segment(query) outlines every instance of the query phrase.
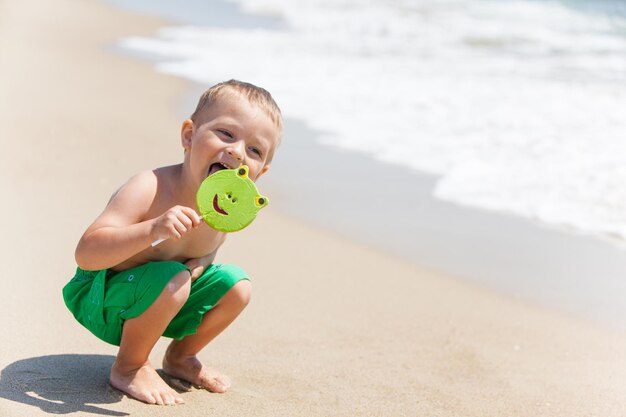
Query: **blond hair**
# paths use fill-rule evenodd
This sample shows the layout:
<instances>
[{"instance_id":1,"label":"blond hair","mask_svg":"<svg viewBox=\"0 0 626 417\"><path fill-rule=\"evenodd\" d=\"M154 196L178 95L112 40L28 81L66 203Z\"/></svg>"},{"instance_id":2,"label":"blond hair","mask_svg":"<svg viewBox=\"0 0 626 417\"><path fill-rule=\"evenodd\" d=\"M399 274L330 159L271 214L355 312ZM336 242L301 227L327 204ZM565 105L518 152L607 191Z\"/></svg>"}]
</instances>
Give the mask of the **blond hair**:
<instances>
[{"instance_id":1,"label":"blond hair","mask_svg":"<svg viewBox=\"0 0 626 417\"><path fill-rule=\"evenodd\" d=\"M280 109L268 91L262 88L249 83L233 79L216 84L211 87L202 94L195 110L190 117L196 124L200 117L200 113L204 111L226 94L234 91L247 99L250 103L258 106L265 111L272 121L278 128L280 133L279 142L283 131L283 124L282 115Z\"/></svg>"}]
</instances>

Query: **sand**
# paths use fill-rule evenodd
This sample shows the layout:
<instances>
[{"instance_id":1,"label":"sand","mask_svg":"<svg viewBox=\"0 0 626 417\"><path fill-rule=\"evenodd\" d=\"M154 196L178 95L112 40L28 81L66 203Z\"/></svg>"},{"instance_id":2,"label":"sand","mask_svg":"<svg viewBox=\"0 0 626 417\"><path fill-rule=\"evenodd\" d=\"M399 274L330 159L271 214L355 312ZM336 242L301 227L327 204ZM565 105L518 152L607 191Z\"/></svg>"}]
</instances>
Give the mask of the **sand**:
<instances>
[{"instance_id":1,"label":"sand","mask_svg":"<svg viewBox=\"0 0 626 417\"><path fill-rule=\"evenodd\" d=\"M538 307L396 257L301 222L268 208L250 228L229 238L217 260L241 265L254 277L254 300L238 320L200 355L203 360L231 376L235 386L224 396L195 389L183 394L186 404L173 408L144 405L108 387L107 376L116 351L81 328L65 309L59 292L74 271L73 249L81 233L103 206L112 192L130 175L144 169L180 161L182 153L178 140L181 99L194 87L179 79L154 73L149 64L115 53L112 46L122 36L153 34L164 21L117 10L97 0L58 0L47 2L1 0L0 7L0 101L1 161L3 290L0 294L2 341L0 353L0 416L35 416L52 414L132 416L184 415L283 416L626 416L626 334L543 307ZM163 338L152 353L153 362L158 364L168 342ZM297 131L284 140L297 140Z\"/></svg>"}]
</instances>

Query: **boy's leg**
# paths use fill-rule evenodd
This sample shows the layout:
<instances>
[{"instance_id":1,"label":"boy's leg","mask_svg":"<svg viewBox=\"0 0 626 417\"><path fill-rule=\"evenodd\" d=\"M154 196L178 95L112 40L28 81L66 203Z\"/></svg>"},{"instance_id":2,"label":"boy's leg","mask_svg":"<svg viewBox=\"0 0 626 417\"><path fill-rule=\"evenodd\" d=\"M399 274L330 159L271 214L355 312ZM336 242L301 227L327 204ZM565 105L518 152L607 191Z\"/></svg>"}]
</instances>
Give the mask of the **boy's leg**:
<instances>
[{"instance_id":1,"label":"boy's leg","mask_svg":"<svg viewBox=\"0 0 626 417\"><path fill-rule=\"evenodd\" d=\"M161 378L148 360L149 354L169 323L187 300L190 290L190 274L187 270L178 273L170 280L154 303L139 316L125 321L123 328L119 352L111 369L110 380L111 385L135 398L150 404L167 405L184 402L178 393L169 387Z\"/></svg>"},{"instance_id":2,"label":"boy's leg","mask_svg":"<svg viewBox=\"0 0 626 417\"><path fill-rule=\"evenodd\" d=\"M231 386L229 378L203 365L197 358L197 353L226 328L243 310L249 302L251 294L251 283L247 280L241 280L236 283L203 317L196 333L179 340L173 340L168 348L163 361L163 370L171 375L188 381L195 385L205 388L209 391L223 393Z\"/></svg>"}]
</instances>

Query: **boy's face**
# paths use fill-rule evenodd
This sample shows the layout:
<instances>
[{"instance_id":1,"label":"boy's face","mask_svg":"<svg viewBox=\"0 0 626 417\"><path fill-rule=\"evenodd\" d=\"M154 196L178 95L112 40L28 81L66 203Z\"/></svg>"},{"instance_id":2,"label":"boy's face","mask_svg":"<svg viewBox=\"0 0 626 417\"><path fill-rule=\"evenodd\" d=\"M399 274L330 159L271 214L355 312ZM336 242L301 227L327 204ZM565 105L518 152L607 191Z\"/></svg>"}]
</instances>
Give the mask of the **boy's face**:
<instances>
[{"instance_id":1,"label":"boy's face","mask_svg":"<svg viewBox=\"0 0 626 417\"><path fill-rule=\"evenodd\" d=\"M196 123L188 119L183 123L181 135L182 143L187 152L186 161L192 174L200 182L210 175L222 169L230 169L245 165L249 166L249 176L254 182L269 169L269 160L279 142L280 131L264 110L253 104L249 103L247 99L234 92L229 92L202 112Z\"/></svg>"}]
</instances>

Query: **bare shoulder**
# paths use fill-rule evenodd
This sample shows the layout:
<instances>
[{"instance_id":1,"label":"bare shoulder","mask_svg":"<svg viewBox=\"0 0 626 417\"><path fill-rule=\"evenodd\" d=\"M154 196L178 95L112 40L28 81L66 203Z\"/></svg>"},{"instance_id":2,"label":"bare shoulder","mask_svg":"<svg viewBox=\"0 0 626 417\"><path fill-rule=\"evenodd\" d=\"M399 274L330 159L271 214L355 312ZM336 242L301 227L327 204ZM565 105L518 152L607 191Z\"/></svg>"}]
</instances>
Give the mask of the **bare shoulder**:
<instances>
[{"instance_id":1,"label":"bare shoulder","mask_svg":"<svg viewBox=\"0 0 626 417\"><path fill-rule=\"evenodd\" d=\"M131 224L141 221L145 214L149 209L157 194L158 182L156 171L146 170L133 176L114 192L103 212L95 221L91 227L96 228L104 226L119 226Z\"/></svg>"},{"instance_id":2,"label":"bare shoulder","mask_svg":"<svg viewBox=\"0 0 626 417\"><path fill-rule=\"evenodd\" d=\"M129 203L134 204L150 201L156 196L158 181L156 171L146 170L133 176L125 183L112 195L108 205L115 207L121 205L123 206Z\"/></svg>"}]
</instances>

